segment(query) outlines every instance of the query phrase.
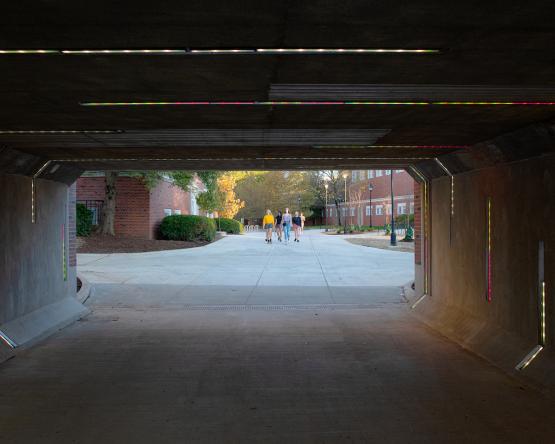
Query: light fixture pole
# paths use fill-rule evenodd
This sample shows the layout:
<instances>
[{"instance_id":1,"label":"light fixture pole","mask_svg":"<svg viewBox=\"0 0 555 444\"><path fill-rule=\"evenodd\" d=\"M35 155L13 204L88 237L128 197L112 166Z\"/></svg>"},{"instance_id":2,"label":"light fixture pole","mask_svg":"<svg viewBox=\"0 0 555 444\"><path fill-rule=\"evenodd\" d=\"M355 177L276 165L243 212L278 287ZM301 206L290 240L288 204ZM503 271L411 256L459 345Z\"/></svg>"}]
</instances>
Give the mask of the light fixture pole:
<instances>
[{"instance_id":1,"label":"light fixture pole","mask_svg":"<svg viewBox=\"0 0 555 444\"><path fill-rule=\"evenodd\" d=\"M326 229L325 227L325 232L328 232L328 207L327 209L328 203L328 189L329 185L327 182L324 184L325 190L325 223Z\"/></svg>"},{"instance_id":2,"label":"light fixture pole","mask_svg":"<svg viewBox=\"0 0 555 444\"><path fill-rule=\"evenodd\" d=\"M347 179L348 175L345 171L345 173L343 173L344 183L344 234L346 234L347 226Z\"/></svg>"},{"instance_id":3,"label":"light fixture pole","mask_svg":"<svg viewBox=\"0 0 555 444\"><path fill-rule=\"evenodd\" d=\"M394 201L393 180L393 170L390 170L390 176L391 198L391 226L390 245L392 246L396 246L397 244L395 229L394 210Z\"/></svg>"},{"instance_id":4,"label":"light fixture pole","mask_svg":"<svg viewBox=\"0 0 555 444\"><path fill-rule=\"evenodd\" d=\"M372 196L373 186L370 182L368 186L369 194L370 212L369 225L372 229Z\"/></svg>"}]
</instances>

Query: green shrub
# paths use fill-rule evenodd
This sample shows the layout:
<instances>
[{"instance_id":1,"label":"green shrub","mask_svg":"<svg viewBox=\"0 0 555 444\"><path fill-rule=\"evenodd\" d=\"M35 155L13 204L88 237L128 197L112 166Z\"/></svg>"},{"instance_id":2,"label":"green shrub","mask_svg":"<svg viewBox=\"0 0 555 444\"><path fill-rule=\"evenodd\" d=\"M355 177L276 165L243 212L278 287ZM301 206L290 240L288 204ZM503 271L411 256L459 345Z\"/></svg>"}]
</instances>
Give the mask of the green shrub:
<instances>
[{"instance_id":1,"label":"green shrub","mask_svg":"<svg viewBox=\"0 0 555 444\"><path fill-rule=\"evenodd\" d=\"M242 223L233 219L227 218L216 218L214 220L219 230L225 232L229 234L240 234L244 232L244 227Z\"/></svg>"},{"instance_id":2,"label":"green shrub","mask_svg":"<svg viewBox=\"0 0 555 444\"><path fill-rule=\"evenodd\" d=\"M164 218L160 226L160 233L163 239L170 240L196 241L201 240L210 242L214 240L216 231L216 225L214 220L203 216L189 215L171 215Z\"/></svg>"},{"instance_id":3,"label":"green shrub","mask_svg":"<svg viewBox=\"0 0 555 444\"><path fill-rule=\"evenodd\" d=\"M406 231L405 238L401 240L407 242L412 242L414 239L414 233L413 228L409 226L407 230Z\"/></svg>"},{"instance_id":4,"label":"green shrub","mask_svg":"<svg viewBox=\"0 0 555 444\"><path fill-rule=\"evenodd\" d=\"M78 203L76 206L76 226L77 236L81 236L85 237L90 235L92 228L92 221L93 215L92 211L88 209L85 205Z\"/></svg>"}]
</instances>

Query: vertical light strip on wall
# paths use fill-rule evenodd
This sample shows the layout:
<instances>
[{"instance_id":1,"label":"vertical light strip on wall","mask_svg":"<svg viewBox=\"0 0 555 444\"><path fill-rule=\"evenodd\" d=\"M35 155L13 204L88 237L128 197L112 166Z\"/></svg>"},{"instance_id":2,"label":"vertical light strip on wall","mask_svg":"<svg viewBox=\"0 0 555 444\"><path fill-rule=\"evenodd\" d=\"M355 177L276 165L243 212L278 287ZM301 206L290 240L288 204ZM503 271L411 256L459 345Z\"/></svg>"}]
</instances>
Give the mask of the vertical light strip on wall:
<instances>
[{"instance_id":1,"label":"vertical light strip on wall","mask_svg":"<svg viewBox=\"0 0 555 444\"><path fill-rule=\"evenodd\" d=\"M540 240L538 250L538 316L539 320L538 325L538 343L524 358L515 368L520 371L525 369L540 353L546 345L547 340L546 323L546 284L544 274L544 242Z\"/></svg>"},{"instance_id":2,"label":"vertical light strip on wall","mask_svg":"<svg viewBox=\"0 0 555 444\"><path fill-rule=\"evenodd\" d=\"M449 236L449 240L450 246L452 239L452 227L454 216L454 197L455 199L454 190L454 176L446 166L436 157L435 160L439 165L450 177L450 203Z\"/></svg>"},{"instance_id":3,"label":"vertical light strip on wall","mask_svg":"<svg viewBox=\"0 0 555 444\"><path fill-rule=\"evenodd\" d=\"M65 281L67 281L67 261L66 257L65 236L65 224L62 224L61 228L62 242L62 259L63 279Z\"/></svg>"},{"instance_id":4,"label":"vertical light strip on wall","mask_svg":"<svg viewBox=\"0 0 555 444\"><path fill-rule=\"evenodd\" d=\"M424 283L424 293L427 294L429 293L429 288L428 275L429 271L428 244L429 233L428 232L428 187L427 182L424 182L424 265L425 276Z\"/></svg>"},{"instance_id":5,"label":"vertical light strip on wall","mask_svg":"<svg viewBox=\"0 0 555 444\"><path fill-rule=\"evenodd\" d=\"M492 283L492 218L492 208L491 197L488 197L487 202L487 228L486 236L487 234L486 256L486 270L487 288L487 292L486 297L488 302L492 301L493 290Z\"/></svg>"},{"instance_id":6,"label":"vertical light strip on wall","mask_svg":"<svg viewBox=\"0 0 555 444\"><path fill-rule=\"evenodd\" d=\"M36 190L35 179L33 176L31 179L31 221L33 224L36 223Z\"/></svg>"},{"instance_id":7,"label":"vertical light strip on wall","mask_svg":"<svg viewBox=\"0 0 555 444\"><path fill-rule=\"evenodd\" d=\"M538 302L539 324L539 338L538 343L544 347L546 344L546 287L544 267L544 242L540 240L538 247Z\"/></svg>"},{"instance_id":8,"label":"vertical light strip on wall","mask_svg":"<svg viewBox=\"0 0 555 444\"><path fill-rule=\"evenodd\" d=\"M31 179L31 221L33 224L36 223L36 180L48 165L50 164L51 160L48 160L38 169Z\"/></svg>"}]
</instances>

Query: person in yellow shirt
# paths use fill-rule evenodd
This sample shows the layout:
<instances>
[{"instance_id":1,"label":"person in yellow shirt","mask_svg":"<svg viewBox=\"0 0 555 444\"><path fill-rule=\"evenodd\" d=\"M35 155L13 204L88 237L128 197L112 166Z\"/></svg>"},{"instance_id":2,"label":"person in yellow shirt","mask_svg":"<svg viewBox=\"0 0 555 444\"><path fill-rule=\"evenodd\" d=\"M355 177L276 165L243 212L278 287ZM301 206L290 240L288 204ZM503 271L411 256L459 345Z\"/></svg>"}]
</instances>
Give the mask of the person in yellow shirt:
<instances>
[{"instance_id":1,"label":"person in yellow shirt","mask_svg":"<svg viewBox=\"0 0 555 444\"><path fill-rule=\"evenodd\" d=\"M263 219L263 227L265 231L266 229L266 237L265 241L268 243L272 243L272 232L274 225L274 217L271 212L269 208L266 212L266 214Z\"/></svg>"}]
</instances>

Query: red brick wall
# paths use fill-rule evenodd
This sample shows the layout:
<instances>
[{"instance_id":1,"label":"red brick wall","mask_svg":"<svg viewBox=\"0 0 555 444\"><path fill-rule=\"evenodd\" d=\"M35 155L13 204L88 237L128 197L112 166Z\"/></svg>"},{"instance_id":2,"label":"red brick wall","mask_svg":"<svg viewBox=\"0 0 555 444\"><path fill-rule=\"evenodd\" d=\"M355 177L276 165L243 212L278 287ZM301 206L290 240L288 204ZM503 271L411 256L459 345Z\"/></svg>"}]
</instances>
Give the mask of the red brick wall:
<instances>
[{"instance_id":1,"label":"red brick wall","mask_svg":"<svg viewBox=\"0 0 555 444\"><path fill-rule=\"evenodd\" d=\"M422 212L421 185L415 181L414 184L414 225L415 247L415 264L421 264L421 256L422 234Z\"/></svg>"},{"instance_id":2,"label":"red brick wall","mask_svg":"<svg viewBox=\"0 0 555 444\"><path fill-rule=\"evenodd\" d=\"M372 215L371 220L373 226L382 226L391 222L391 215L387 213L387 206L391 204L391 176L385 174L385 170L382 170L382 177L367 178L367 170L362 170L362 180L359 172L359 179L348 184L347 198L348 202L347 207L347 224L359 224L357 212L362 211L362 225L370 225L370 216L366 216L366 206L372 205ZM394 203L395 205L394 213L397 217L397 205L404 202L406 206L406 213L410 215L410 204L414 202L414 191L413 186L414 182L411 176L404 171L398 172L393 171L393 188L395 199ZM337 223L337 217L335 205L327 205L333 207L333 214L329 219L329 223ZM382 205L382 215L376 215L376 206ZM373 187L371 195L372 199L369 203L370 193L367 186L371 183ZM355 207L355 216L350 216L350 208Z\"/></svg>"},{"instance_id":3,"label":"red brick wall","mask_svg":"<svg viewBox=\"0 0 555 444\"><path fill-rule=\"evenodd\" d=\"M190 193L186 192L166 181L161 181L150 193L150 214L149 222L150 236L154 239L158 237L158 228L165 215L163 209L172 209L172 215L176 209L181 210L181 214L190 214Z\"/></svg>"},{"instance_id":4,"label":"red brick wall","mask_svg":"<svg viewBox=\"0 0 555 444\"><path fill-rule=\"evenodd\" d=\"M125 237L150 238L151 234L150 224L149 199L149 193L145 186L139 179L130 177L118 177L116 187L117 187L116 206L115 231L117 236ZM77 182L77 200L104 200L105 185L105 181L104 177L80 177Z\"/></svg>"}]
</instances>

